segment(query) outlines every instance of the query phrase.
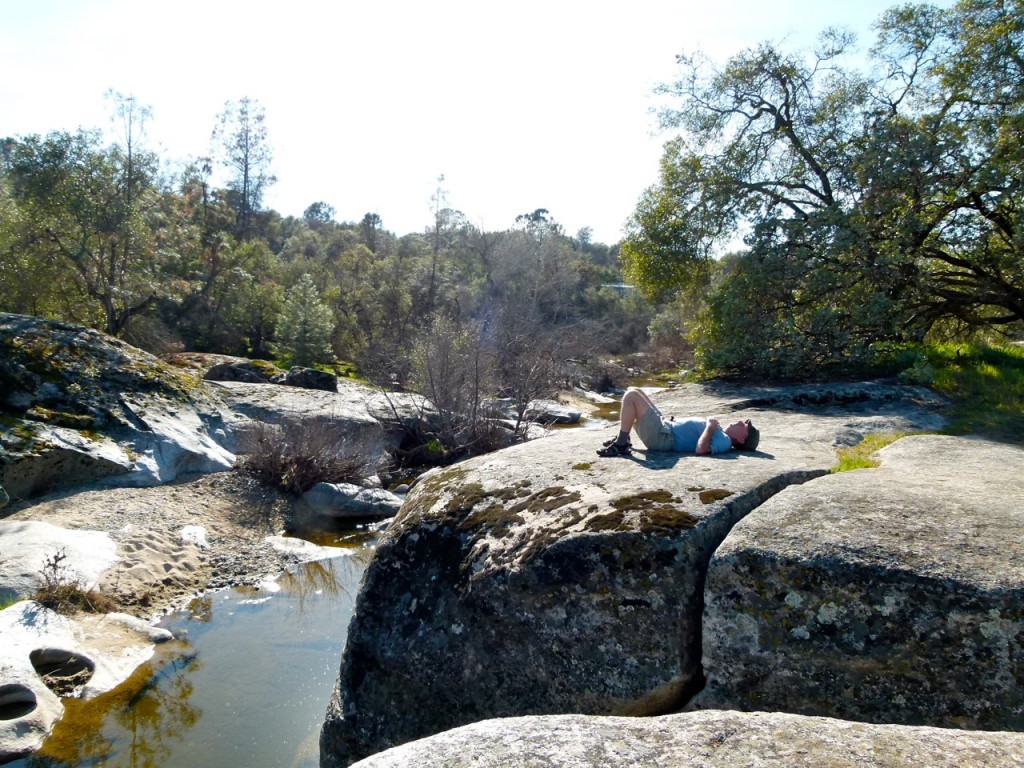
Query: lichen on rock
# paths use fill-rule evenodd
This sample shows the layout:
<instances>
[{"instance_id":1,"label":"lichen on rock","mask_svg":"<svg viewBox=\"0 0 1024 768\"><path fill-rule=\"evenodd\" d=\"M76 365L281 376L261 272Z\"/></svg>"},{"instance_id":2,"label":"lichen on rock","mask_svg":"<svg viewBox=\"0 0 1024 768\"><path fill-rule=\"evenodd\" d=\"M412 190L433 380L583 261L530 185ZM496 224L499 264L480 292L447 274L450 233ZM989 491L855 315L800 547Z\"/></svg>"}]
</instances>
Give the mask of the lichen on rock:
<instances>
[{"instance_id":1,"label":"lichen on rock","mask_svg":"<svg viewBox=\"0 0 1024 768\"><path fill-rule=\"evenodd\" d=\"M880 468L830 475L770 499L736 527L710 562L706 595L704 657L709 684L690 706L719 709L772 709L871 722L895 722L957 728L1024 730L1024 612L1024 556L1020 535L1024 518L1024 449L946 435L904 437L882 451Z\"/></svg>"},{"instance_id":2,"label":"lichen on rock","mask_svg":"<svg viewBox=\"0 0 1024 768\"><path fill-rule=\"evenodd\" d=\"M580 456L592 456L605 435L589 430L558 431L546 439L514 447L424 475L385 534L364 577L342 661L338 684L321 733L321 765L332 768L390 746L485 718L561 712L650 715L678 709L701 684L703 582L713 553L738 520L785 488L825 475L834 462L833 448L848 431L882 426L916 430L941 423L931 405L901 403L896 388L848 387L834 397L700 385L665 394L659 402L665 413L738 413L755 418L763 435L759 451L706 457L635 450L631 457L580 462ZM785 405L777 411L759 404L768 400Z\"/></svg>"},{"instance_id":3,"label":"lichen on rock","mask_svg":"<svg viewBox=\"0 0 1024 768\"><path fill-rule=\"evenodd\" d=\"M218 420L220 404L206 393L197 378L123 342L83 326L0 312L0 444L0 482L16 497L24 498L117 475L135 474L138 482L162 482L183 471L206 471L230 468L234 457L207 434L208 425Z\"/></svg>"}]
</instances>

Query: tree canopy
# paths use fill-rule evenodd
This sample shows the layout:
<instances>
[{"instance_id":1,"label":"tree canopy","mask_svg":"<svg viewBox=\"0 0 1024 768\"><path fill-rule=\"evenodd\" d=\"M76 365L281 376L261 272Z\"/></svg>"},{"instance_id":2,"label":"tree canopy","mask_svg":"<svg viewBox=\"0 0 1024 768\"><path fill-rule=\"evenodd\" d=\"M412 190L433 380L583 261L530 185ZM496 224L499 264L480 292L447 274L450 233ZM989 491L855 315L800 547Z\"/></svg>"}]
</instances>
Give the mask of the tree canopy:
<instances>
[{"instance_id":1,"label":"tree canopy","mask_svg":"<svg viewBox=\"0 0 1024 768\"><path fill-rule=\"evenodd\" d=\"M895 6L877 23L878 39L870 54L876 69L865 75L847 64L854 40L847 34L827 29L811 53L789 53L767 43L740 53L719 68L700 54L679 57L683 77L660 88L677 105L662 112L662 125L678 134L665 145L659 179L640 199L621 249L625 272L652 298L663 298L681 290L707 293L708 303L701 332L707 366L722 371L792 375L810 366L843 366L872 359L888 344L920 341L930 334L982 329L1006 332L1024 325L1024 266L1022 129L1024 125L1024 4L1019 0L963 0L946 11L926 5ZM739 256L722 263L715 257L742 233L747 247Z\"/></svg>"}]
</instances>

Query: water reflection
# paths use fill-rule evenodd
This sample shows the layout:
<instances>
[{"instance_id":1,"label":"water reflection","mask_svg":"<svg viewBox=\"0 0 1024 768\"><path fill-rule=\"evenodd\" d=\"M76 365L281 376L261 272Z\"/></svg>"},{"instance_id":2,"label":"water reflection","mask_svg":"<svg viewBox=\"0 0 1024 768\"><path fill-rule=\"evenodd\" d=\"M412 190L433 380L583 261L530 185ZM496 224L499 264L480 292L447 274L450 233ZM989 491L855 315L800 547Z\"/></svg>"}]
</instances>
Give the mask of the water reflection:
<instances>
[{"instance_id":1,"label":"water reflection","mask_svg":"<svg viewBox=\"0 0 1024 768\"><path fill-rule=\"evenodd\" d=\"M318 605L322 596L336 601L343 598L354 603L358 586L358 577L353 584L352 578L353 564L357 563L360 570L364 570L370 556L369 550L359 550L348 556L304 563L295 569L282 575L278 580L277 585L282 592L295 599L295 607L298 618L306 615L307 603Z\"/></svg>"},{"instance_id":2,"label":"water reflection","mask_svg":"<svg viewBox=\"0 0 1024 768\"><path fill-rule=\"evenodd\" d=\"M139 667L127 681L117 688L90 701L65 699L65 715L57 724L41 750L23 762L26 766L53 768L68 766L121 765L149 768L164 765L172 753L173 747L200 718L202 710L189 702L194 689L190 676L198 672L202 665L185 644L172 643L161 649L161 657Z\"/></svg>"},{"instance_id":3,"label":"water reflection","mask_svg":"<svg viewBox=\"0 0 1024 768\"><path fill-rule=\"evenodd\" d=\"M387 526L389 520L369 519L359 522L347 518L337 519L316 515L308 519L297 519L295 528L285 533L285 536L300 538L321 546L345 548L351 551L353 555L365 558L369 556L380 534Z\"/></svg>"},{"instance_id":4,"label":"water reflection","mask_svg":"<svg viewBox=\"0 0 1024 768\"><path fill-rule=\"evenodd\" d=\"M365 567L364 550L353 550L353 554L303 565L278 581L276 590L232 590L207 595L161 623L179 639L158 647L157 654L118 688L89 701L65 700L66 713L38 753L8 765L17 768L77 768L102 765L111 768L171 768L201 766L273 766L314 767L318 765L317 736L333 687L358 585Z\"/></svg>"}]
</instances>

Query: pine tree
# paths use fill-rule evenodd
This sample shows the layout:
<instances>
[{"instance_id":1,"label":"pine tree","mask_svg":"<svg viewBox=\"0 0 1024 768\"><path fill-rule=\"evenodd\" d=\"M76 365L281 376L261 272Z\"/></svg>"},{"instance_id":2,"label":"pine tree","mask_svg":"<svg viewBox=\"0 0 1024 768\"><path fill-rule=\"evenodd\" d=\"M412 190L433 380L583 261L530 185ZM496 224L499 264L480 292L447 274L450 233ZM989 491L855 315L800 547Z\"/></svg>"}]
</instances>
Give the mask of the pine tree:
<instances>
[{"instance_id":1,"label":"pine tree","mask_svg":"<svg viewBox=\"0 0 1024 768\"><path fill-rule=\"evenodd\" d=\"M278 336L282 344L289 353L294 364L309 366L321 361L329 360L332 355L330 340L336 326L330 309L321 302L318 292L309 274L303 274L299 280L286 294Z\"/></svg>"}]
</instances>

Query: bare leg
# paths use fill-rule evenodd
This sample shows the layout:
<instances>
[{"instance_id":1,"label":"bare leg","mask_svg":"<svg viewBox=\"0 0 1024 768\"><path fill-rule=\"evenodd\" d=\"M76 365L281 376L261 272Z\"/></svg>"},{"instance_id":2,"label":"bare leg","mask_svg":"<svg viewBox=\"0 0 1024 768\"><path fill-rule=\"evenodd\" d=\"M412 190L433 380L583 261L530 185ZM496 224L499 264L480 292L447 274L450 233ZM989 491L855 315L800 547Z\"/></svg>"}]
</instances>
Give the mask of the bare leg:
<instances>
[{"instance_id":1,"label":"bare leg","mask_svg":"<svg viewBox=\"0 0 1024 768\"><path fill-rule=\"evenodd\" d=\"M635 422L645 414L653 404L647 394L642 389L630 387L623 396L620 413L620 441L623 441L622 435L628 436Z\"/></svg>"}]
</instances>

